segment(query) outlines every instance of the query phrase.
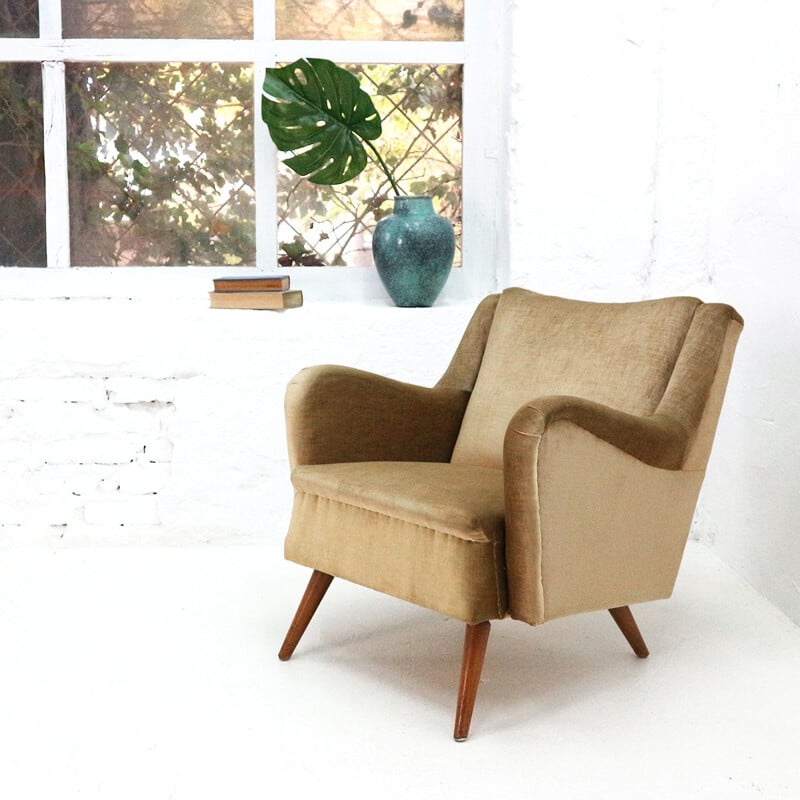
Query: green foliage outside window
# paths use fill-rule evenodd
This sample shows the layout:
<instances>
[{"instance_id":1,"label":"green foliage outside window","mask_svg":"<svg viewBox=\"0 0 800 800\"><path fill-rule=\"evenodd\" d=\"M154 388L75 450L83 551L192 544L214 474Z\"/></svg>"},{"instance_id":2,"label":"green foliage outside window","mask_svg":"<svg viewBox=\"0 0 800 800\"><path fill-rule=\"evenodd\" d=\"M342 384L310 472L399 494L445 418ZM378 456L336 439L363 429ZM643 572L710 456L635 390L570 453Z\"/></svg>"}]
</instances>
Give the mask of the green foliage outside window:
<instances>
[{"instance_id":1,"label":"green foliage outside window","mask_svg":"<svg viewBox=\"0 0 800 800\"><path fill-rule=\"evenodd\" d=\"M124 265L130 263L146 265L172 265L255 264L252 102L252 69L235 65L202 65L185 63L153 65L73 65L68 67L69 154L72 258L74 264Z\"/></svg>"},{"instance_id":2,"label":"green foliage outside window","mask_svg":"<svg viewBox=\"0 0 800 800\"><path fill-rule=\"evenodd\" d=\"M255 257L254 146L264 146L259 130L253 130L252 69L239 64L66 64L71 263L78 265L254 265ZM371 96L382 118L381 152L406 193L433 195L436 208L451 220L459 234L461 218L461 66L393 64L348 66ZM381 171L371 163L355 181L336 187L316 186L280 166L278 177L279 264L332 265L368 263L371 232L380 217L391 211L392 190ZM45 266L44 153L40 63L0 65L0 264ZM433 38L460 38L464 7L455 1L386 2L378 23L398 38L412 38L425 27ZM63 11L78 35L118 35L118 27L94 31L92 19L105 20L103 8L114 5L118 13L143 14L152 4L119 5L72 0ZM35 36L38 30L37 2L14 0L0 16L0 36ZM328 4L346 22L356 7L337 3ZM290 5L318 8L304 0L285 0ZM245 8L239 0L230 0L224 8Z\"/></svg>"},{"instance_id":3,"label":"green foliage outside window","mask_svg":"<svg viewBox=\"0 0 800 800\"><path fill-rule=\"evenodd\" d=\"M19 64L0 64L0 264L29 267L41 267L46 265L45 201L41 70L38 64L23 63Z\"/></svg>"}]
</instances>

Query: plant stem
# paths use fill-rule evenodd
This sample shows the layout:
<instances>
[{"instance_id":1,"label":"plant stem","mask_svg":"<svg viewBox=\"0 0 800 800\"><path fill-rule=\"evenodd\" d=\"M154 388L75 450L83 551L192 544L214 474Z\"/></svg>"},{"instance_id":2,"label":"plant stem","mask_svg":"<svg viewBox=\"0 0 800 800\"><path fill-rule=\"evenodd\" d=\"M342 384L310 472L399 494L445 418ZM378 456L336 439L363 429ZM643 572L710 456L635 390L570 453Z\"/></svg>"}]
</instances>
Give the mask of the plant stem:
<instances>
[{"instance_id":1,"label":"plant stem","mask_svg":"<svg viewBox=\"0 0 800 800\"><path fill-rule=\"evenodd\" d=\"M370 141L362 138L362 140L370 149L376 161L387 177L396 195L398 196L403 194L395 180L390 170L377 150Z\"/></svg>"}]
</instances>

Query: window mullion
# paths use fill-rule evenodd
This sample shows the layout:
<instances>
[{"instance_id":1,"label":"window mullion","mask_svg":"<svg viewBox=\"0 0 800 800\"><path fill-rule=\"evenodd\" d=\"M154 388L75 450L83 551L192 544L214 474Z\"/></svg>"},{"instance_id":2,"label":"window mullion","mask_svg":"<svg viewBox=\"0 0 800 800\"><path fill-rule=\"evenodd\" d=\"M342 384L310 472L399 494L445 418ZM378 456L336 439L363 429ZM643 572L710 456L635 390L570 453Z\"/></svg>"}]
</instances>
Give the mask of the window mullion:
<instances>
[{"instance_id":1,"label":"window mullion","mask_svg":"<svg viewBox=\"0 0 800 800\"><path fill-rule=\"evenodd\" d=\"M254 40L188 39L65 39L63 43L64 60L69 61L80 61L130 63L193 62L248 63L254 61L257 50Z\"/></svg>"},{"instance_id":2,"label":"window mullion","mask_svg":"<svg viewBox=\"0 0 800 800\"><path fill-rule=\"evenodd\" d=\"M458 64L464 62L464 42L400 41L309 40L276 40L275 45L277 62L290 62L302 57L312 57L325 58L338 63L364 63L368 64L395 63L419 64L423 63Z\"/></svg>"},{"instance_id":3,"label":"window mullion","mask_svg":"<svg viewBox=\"0 0 800 800\"><path fill-rule=\"evenodd\" d=\"M469 4L465 17L466 55L465 59L463 107L464 149L462 187L464 200L463 217L463 261L470 288L476 295L495 289L508 256L506 243L502 233L506 230L506 188L503 182L507 167L505 131L508 123L505 100L509 78L505 71L508 32L509 0L503 0L502 13L474 14L479 10L474 1Z\"/></svg>"},{"instance_id":4,"label":"window mullion","mask_svg":"<svg viewBox=\"0 0 800 800\"><path fill-rule=\"evenodd\" d=\"M260 0L254 4L253 11L253 35L254 41L268 45L275 41L275 0Z\"/></svg>"},{"instance_id":5,"label":"window mullion","mask_svg":"<svg viewBox=\"0 0 800 800\"><path fill-rule=\"evenodd\" d=\"M277 246L277 205L276 150L261 120L261 91L264 69L275 64L274 42L275 38L275 0L263 0L254 4L254 40L257 44L258 59L253 63L253 104L254 116L253 135L256 206L255 226L256 236L256 265L259 271L270 271L274 269Z\"/></svg>"},{"instance_id":6,"label":"window mullion","mask_svg":"<svg viewBox=\"0 0 800 800\"><path fill-rule=\"evenodd\" d=\"M277 247L277 151L266 131L266 127L261 120L261 87L265 68L274 64L263 61L254 63L253 83L254 97L254 123L253 127L254 145L254 163L257 210L255 221L256 237L256 259L259 270L267 271L274 266Z\"/></svg>"},{"instance_id":7,"label":"window mullion","mask_svg":"<svg viewBox=\"0 0 800 800\"><path fill-rule=\"evenodd\" d=\"M65 67L63 62L45 61L42 65L43 93L45 191L47 256L48 267L63 268L70 266L69 199L67 164L67 139L65 77Z\"/></svg>"},{"instance_id":8,"label":"window mullion","mask_svg":"<svg viewBox=\"0 0 800 800\"><path fill-rule=\"evenodd\" d=\"M39 35L41 39L46 39L57 40L62 38L62 19L61 0L39 0Z\"/></svg>"}]
</instances>

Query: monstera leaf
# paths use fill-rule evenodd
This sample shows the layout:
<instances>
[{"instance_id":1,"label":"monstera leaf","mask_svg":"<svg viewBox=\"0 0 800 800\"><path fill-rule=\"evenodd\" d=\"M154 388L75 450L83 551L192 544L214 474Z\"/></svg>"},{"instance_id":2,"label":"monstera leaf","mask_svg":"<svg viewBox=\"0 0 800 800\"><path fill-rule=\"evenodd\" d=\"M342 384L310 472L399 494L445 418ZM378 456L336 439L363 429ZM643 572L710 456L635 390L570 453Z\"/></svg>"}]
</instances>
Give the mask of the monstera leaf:
<instances>
[{"instance_id":1,"label":"monstera leaf","mask_svg":"<svg viewBox=\"0 0 800 800\"><path fill-rule=\"evenodd\" d=\"M286 67L266 69L262 97L262 118L266 122L272 139L279 150L294 153L284 162L295 172L308 178L312 183L328 185L343 183L358 175L368 162L364 144L370 147L385 172L386 166L371 143L382 131L380 118L369 96L361 89L357 78L346 70L325 59L299 59ZM393 177L387 172L394 187Z\"/></svg>"}]
</instances>

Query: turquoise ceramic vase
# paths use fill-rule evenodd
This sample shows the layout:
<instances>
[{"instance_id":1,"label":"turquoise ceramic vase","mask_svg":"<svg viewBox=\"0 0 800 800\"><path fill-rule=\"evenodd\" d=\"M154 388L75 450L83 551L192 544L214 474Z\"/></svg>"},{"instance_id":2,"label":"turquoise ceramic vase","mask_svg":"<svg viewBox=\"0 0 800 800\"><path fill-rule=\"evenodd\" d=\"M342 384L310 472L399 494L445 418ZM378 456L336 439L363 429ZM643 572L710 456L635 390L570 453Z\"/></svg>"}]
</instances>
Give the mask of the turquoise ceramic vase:
<instances>
[{"instance_id":1,"label":"turquoise ceramic vase","mask_svg":"<svg viewBox=\"0 0 800 800\"><path fill-rule=\"evenodd\" d=\"M394 303L401 307L430 307L442 290L452 268L455 246L453 227L449 221L434 212L432 198L428 196L399 196L394 199L394 212L380 220L374 232L372 243L373 256L379 276Z\"/></svg>"}]
</instances>

